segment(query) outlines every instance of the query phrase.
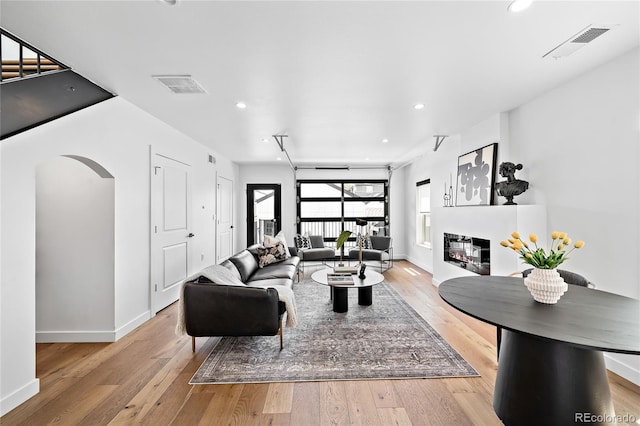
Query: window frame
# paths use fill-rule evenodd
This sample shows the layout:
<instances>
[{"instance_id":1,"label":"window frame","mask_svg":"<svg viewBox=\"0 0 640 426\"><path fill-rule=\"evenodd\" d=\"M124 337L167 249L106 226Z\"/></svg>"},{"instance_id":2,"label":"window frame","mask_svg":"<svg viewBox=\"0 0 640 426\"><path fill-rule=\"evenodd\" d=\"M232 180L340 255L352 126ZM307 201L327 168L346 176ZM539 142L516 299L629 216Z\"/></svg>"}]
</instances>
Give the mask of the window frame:
<instances>
[{"instance_id":1,"label":"window frame","mask_svg":"<svg viewBox=\"0 0 640 426\"><path fill-rule=\"evenodd\" d=\"M355 222L355 220L361 218L365 219L369 222L384 222L385 235L390 235L389 216L389 179L302 179L296 181L296 231L300 234L302 230L302 223L309 222L335 222L339 221L341 223L340 230L345 231L345 223ZM340 217L301 217L302 202L340 202ZM383 202L383 216L360 217L352 216L345 217L345 204L352 202ZM340 186L340 197L301 197L302 187L305 184L334 184ZM384 192L382 196L370 197L359 197L345 196L345 184L366 184L368 183L375 184L382 184ZM324 241L330 243L335 242L337 238L323 235ZM355 241L355 236L353 236L347 241Z\"/></svg>"},{"instance_id":2,"label":"window frame","mask_svg":"<svg viewBox=\"0 0 640 426\"><path fill-rule=\"evenodd\" d=\"M433 239L432 238L431 215L431 179L426 179L416 183L416 205L415 209L416 219L416 224L415 241L416 245L426 248L432 248ZM428 189L428 194L429 202L428 211L422 211L421 208L424 196L423 192L426 186ZM428 227L424 224L426 219L428 219L429 223ZM425 236L428 236L429 241L425 241Z\"/></svg>"}]
</instances>

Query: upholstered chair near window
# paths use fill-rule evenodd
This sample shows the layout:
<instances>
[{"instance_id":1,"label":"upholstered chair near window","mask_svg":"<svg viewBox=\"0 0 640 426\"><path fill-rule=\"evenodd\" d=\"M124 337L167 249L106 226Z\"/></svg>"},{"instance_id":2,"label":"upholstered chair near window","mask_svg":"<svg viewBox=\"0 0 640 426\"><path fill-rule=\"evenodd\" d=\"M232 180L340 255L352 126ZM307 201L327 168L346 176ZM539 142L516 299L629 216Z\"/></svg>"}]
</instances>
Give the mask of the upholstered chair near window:
<instances>
[{"instance_id":1,"label":"upholstered chair near window","mask_svg":"<svg viewBox=\"0 0 640 426\"><path fill-rule=\"evenodd\" d=\"M362 253L362 257L363 261L375 261L379 262L381 273L393 266L393 255L392 238L388 236L371 236L367 238L370 242L370 248L363 248ZM349 250L349 259L354 260L359 259L359 248L357 247Z\"/></svg>"},{"instance_id":2,"label":"upholstered chair near window","mask_svg":"<svg viewBox=\"0 0 640 426\"><path fill-rule=\"evenodd\" d=\"M320 262L324 265L328 261L335 261L335 250L330 247L325 247L324 243L324 239L322 235L317 235L303 236L297 235L294 238L298 254L301 260L301 270L304 271L304 264L311 261L314 262Z\"/></svg>"}]
</instances>

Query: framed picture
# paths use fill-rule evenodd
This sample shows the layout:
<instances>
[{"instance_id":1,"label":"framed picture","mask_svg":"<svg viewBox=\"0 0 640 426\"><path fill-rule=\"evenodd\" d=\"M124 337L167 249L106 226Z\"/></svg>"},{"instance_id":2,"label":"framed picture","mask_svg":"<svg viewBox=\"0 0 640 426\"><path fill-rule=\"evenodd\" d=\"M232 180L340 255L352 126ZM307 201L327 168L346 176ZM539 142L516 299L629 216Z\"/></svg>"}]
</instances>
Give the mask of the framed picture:
<instances>
[{"instance_id":1,"label":"framed picture","mask_svg":"<svg viewBox=\"0 0 640 426\"><path fill-rule=\"evenodd\" d=\"M497 160L497 143L493 143L484 147L475 150L466 154L459 156L458 161L456 195L456 206L487 205L493 204L495 176L495 164Z\"/></svg>"}]
</instances>

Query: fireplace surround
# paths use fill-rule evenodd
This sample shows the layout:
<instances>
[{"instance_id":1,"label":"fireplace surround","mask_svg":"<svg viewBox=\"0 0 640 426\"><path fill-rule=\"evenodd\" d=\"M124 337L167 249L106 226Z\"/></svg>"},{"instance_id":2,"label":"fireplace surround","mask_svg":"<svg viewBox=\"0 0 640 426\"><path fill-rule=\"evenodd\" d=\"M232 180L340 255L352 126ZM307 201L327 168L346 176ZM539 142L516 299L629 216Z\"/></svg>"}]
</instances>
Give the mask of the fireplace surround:
<instances>
[{"instance_id":1,"label":"fireplace surround","mask_svg":"<svg viewBox=\"0 0 640 426\"><path fill-rule=\"evenodd\" d=\"M491 271L490 256L490 240L464 235L448 233L444 233L444 261L451 264L480 275L490 275Z\"/></svg>"}]
</instances>

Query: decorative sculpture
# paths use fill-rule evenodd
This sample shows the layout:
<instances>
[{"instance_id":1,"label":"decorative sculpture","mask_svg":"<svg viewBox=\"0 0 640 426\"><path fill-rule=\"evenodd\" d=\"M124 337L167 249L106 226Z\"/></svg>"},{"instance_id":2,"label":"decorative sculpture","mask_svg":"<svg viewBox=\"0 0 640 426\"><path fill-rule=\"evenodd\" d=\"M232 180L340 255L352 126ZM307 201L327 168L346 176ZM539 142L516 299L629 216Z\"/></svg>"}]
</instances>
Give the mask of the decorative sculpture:
<instances>
[{"instance_id":1,"label":"decorative sculpture","mask_svg":"<svg viewBox=\"0 0 640 426\"><path fill-rule=\"evenodd\" d=\"M366 278L365 271L367 265L363 263L362 263L359 270L359 277L360 279L364 279Z\"/></svg>"},{"instance_id":2,"label":"decorative sculpture","mask_svg":"<svg viewBox=\"0 0 640 426\"><path fill-rule=\"evenodd\" d=\"M499 195L505 197L507 201L505 205L517 205L513 200L514 197L523 193L528 189L529 185L528 181L519 180L515 178L515 172L523 168L522 164L515 164L511 162L502 162L499 167L499 174L508 180L496 183L496 190Z\"/></svg>"}]
</instances>

